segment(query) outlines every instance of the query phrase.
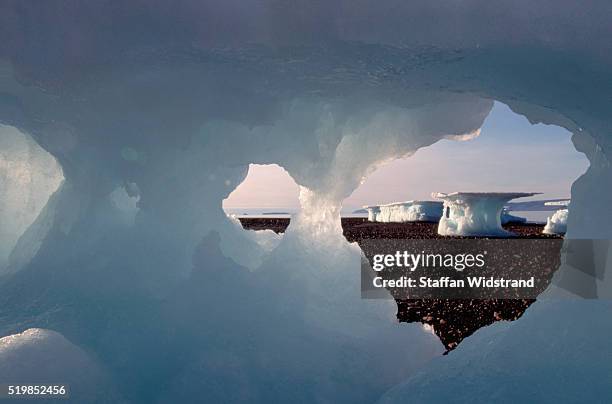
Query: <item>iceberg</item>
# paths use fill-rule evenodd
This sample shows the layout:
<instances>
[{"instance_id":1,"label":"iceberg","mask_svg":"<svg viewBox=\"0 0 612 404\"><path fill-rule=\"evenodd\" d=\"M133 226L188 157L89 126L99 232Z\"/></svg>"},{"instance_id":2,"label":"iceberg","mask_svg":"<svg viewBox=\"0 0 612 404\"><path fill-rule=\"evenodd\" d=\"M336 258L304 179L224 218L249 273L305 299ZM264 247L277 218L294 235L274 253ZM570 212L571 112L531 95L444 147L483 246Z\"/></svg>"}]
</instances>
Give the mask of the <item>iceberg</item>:
<instances>
[{"instance_id":1,"label":"iceberg","mask_svg":"<svg viewBox=\"0 0 612 404\"><path fill-rule=\"evenodd\" d=\"M402 202L396 202L388 204L373 206L363 206L368 212L368 220L374 222L412 222L417 221L438 222L442 214L442 202L436 201L413 200Z\"/></svg>"},{"instance_id":2,"label":"iceberg","mask_svg":"<svg viewBox=\"0 0 612 404\"><path fill-rule=\"evenodd\" d=\"M563 201L546 202L545 206L565 207L562 209L560 209L554 212L551 216L547 218L547 222L543 230L543 234L555 234L564 235L567 231L567 222L569 214L569 210L567 208L570 204L571 200L561 200Z\"/></svg>"},{"instance_id":3,"label":"iceberg","mask_svg":"<svg viewBox=\"0 0 612 404\"><path fill-rule=\"evenodd\" d=\"M568 207L571 202L571 200L559 200L557 201L553 201L545 202L544 205L547 206L557 206Z\"/></svg>"},{"instance_id":4,"label":"iceberg","mask_svg":"<svg viewBox=\"0 0 612 404\"><path fill-rule=\"evenodd\" d=\"M504 205L512 199L532 196L538 194L527 192L455 192L450 194L440 193L433 193L432 197L444 200L444 211L438 226L438 234L448 236L486 236L507 237L513 234L502 228L502 212Z\"/></svg>"},{"instance_id":5,"label":"iceberg","mask_svg":"<svg viewBox=\"0 0 612 404\"><path fill-rule=\"evenodd\" d=\"M557 234L564 235L567 231L567 222L569 214L569 209L561 209L554 212L551 216L547 218L547 222L543 230L543 233L548 234Z\"/></svg>"}]
</instances>

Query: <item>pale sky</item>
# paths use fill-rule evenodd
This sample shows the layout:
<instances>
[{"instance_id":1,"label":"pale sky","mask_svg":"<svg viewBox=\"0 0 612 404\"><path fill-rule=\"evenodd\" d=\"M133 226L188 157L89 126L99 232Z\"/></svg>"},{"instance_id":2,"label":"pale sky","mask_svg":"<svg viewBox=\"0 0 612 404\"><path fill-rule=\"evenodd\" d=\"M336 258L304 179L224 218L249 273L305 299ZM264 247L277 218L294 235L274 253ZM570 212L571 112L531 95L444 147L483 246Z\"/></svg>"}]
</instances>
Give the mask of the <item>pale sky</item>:
<instances>
[{"instance_id":1,"label":"pale sky","mask_svg":"<svg viewBox=\"0 0 612 404\"><path fill-rule=\"evenodd\" d=\"M443 140L425 148L420 149L411 157L390 162L376 170L344 203L345 210L353 210L369 204L379 204L414 199L430 199L431 192L480 191L520 191L543 192L538 196L521 200L564 198L570 196L571 183L588 169L588 161L584 155L576 151L571 142L571 134L563 128L542 124L532 125L523 117L514 113L506 105L496 102L491 113L484 123L480 136L473 140L462 142ZM298 188L286 171L276 165L251 165L247 178L224 202L224 208L275 208L294 209L298 207Z\"/></svg>"}]
</instances>

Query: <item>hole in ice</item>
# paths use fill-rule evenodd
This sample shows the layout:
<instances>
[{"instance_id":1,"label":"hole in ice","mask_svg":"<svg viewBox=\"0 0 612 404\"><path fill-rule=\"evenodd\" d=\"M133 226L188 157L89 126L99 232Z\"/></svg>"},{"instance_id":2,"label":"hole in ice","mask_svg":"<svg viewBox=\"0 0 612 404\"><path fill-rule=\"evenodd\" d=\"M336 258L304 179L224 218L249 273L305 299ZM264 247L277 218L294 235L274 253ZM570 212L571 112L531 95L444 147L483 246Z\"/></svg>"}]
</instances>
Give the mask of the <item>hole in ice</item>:
<instances>
[{"instance_id":1,"label":"hole in ice","mask_svg":"<svg viewBox=\"0 0 612 404\"><path fill-rule=\"evenodd\" d=\"M464 141L444 140L419 150L411 157L390 162L373 172L359 188L344 201L345 210L360 218L343 218L344 236L351 242L374 238L438 238L437 230L438 224L433 222L397 222L398 219L379 217L386 222L369 222L366 211L361 209L364 205L375 206L399 201L420 200L431 200L431 193L463 191L482 192L533 191L543 194L517 201L509 205L512 215L526 218L528 223L506 223L504 227L525 237L548 237L542 234L546 218L552 214L554 207L547 207L538 200L569 199L572 182L588 169L588 161L584 155L576 151L571 140L571 133L560 127L540 124L532 125L523 117L513 112L504 104L496 103L477 138ZM448 350L452 350L465 338L480 328L496 321L518 319L534 300L433 300L398 300L398 319L403 322L419 322L431 326ZM439 214L448 218L464 211L446 206Z\"/></svg>"},{"instance_id":2,"label":"hole in ice","mask_svg":"<svg viewBox=\"0 0 612 404\"><path fill-rule=\"evenodd\" d=\"M261 165L257 164L250 164L247 176L244 180L223 202L223 208L226 214L236 217L241 223L245 229L256 230L270 229L278 233L284 232L289 223L290 218L299 208L299 191L298 186L285 169L276 164Z\"/></svg>"},{"instance_id":3,"label":"hole in ice","mask_svg":"<svg viewBox=\"0 0 612 404\"><path fill-rule=\"evenodd\" d=\"M371 174L363 184L344 201L342 213L342 224L345 236L351 243L366 238L411 237L443 237L437 235L437 222L389 223L370 223L362 206L409 200L430 200L432 192L470 191L474 192L535 191L543 194L521 200L510 206L513 215L526 218L528 223L507 223L505 227L524 236L540 236L547 216L552 215L551 207L544 211L538 200L569 199L571 183L588 168L588 160L574 148L569 131L556 126L539 124L533 125L501 103L496 103L478 137L462 141L444 140L419 150L411 157L390 162ZM496 321L518 319L534 300L449 300L397 301L399 320L405 322L421 322L433 330L448 350L452 350L465 338L480 328ZM252 165L246 179L223 203L226 213L238 216L244 228L257 230L268 229L283 233L289 222L289 217L298 207L298 187L285 170L276 165ZM465 210L447 207L442 213L448 218Z\"/></svg>"},{"instance_id":4,"label":"hole in ice","mask_svg":"<svg viewBox=\"0 0 612 404\"><path fill-rule=\"evenodd\" d=\"M0 125L0 191L2 195L0 199L0 275L10 270L10 256L19 239L24 233L35 221L47 203L51 195L58 189L64 178L61 168L55 158L42 148L28 135L11 126Z\"/></svg>"}]
</instances>

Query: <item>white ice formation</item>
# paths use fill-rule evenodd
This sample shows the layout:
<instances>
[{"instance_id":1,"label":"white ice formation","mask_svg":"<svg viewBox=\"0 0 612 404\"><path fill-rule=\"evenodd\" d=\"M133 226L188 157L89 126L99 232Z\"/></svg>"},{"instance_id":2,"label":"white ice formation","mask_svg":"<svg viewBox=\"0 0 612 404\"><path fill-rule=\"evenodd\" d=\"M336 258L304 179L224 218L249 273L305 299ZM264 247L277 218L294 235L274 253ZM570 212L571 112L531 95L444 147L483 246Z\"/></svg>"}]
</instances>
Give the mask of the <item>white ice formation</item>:
<instances>
[{"instance_id":1,"label":"white ice formation","mask_svg":"<svg viewBox=\"0 0 612 404\"><path fill-rule=\"evenodd\" d=\"M547 218L547 222L543 230L543 233L548 234L557 234L562 235L567 232L567 224L569 213L569 209L561 209L554 212L551 216Z\"/></svg>"},{"instance_id":2,"label":"white ice formation","mask_svg":"<svg viewBox=\"0 0 612 404\"><path fill-rule=\"evenodd\" d=\"M512 199L536 195L536 193L514 192L455 192L450 194L440 193L433 193L432 196L444 200L444 211L438 226L438 234L448 236L490 236L502 237L513 235L502 228L501 216L504 205Z\"/></svg>"},{"instance_id":3,"label":"white ice formation","mask_svg":"<svg viewBox=\"0 0 612 404\"><path fill-rule=\"evenodd\" d=\"M374 222L412 222L417 221L438 222L442 214L443 203L438 201L412 200L411 201L399 202L381 205L369 206L363 206L368 212L368 220Z\"/></svg>"},{"instance_id":4,"label":"white ice formation","mask_svg":"<svg viewBox=\"0 0 612 404\"><path fill-rule=\"evenodd\" d=\"M547 206L557 206L568 207L571 202L571 200L561 200L559 201L555 201L545 202L544 205Z\"/></svg>"},{"instance_id":5,"label":"white ice formation","mask_svg":"<svg viewBox=\"0 0 612 404\"><path fill-rule=\"evenodd\" d=\"M377 217L380 213L380 207L377 205L369 205L362 208L366 210L368 214L368 221L372 222L376 222L377 221Z\"/></svg>"},{"instance_id":6,"label":"white ice formation","mask_svg":"<svg viewBox=\"0 0 612 404\"><path fill-rule=\"evenodd\" d=\"M553 234L564 235L567 231L567 222L569 214L569 209L567 208L570 204L571 200L566 200L562 201L546 202L544 206L558 206L565 207L556 211L552 215L547 218L547 222L543 230L543 234Z\"/></svg>"}]
</instances>

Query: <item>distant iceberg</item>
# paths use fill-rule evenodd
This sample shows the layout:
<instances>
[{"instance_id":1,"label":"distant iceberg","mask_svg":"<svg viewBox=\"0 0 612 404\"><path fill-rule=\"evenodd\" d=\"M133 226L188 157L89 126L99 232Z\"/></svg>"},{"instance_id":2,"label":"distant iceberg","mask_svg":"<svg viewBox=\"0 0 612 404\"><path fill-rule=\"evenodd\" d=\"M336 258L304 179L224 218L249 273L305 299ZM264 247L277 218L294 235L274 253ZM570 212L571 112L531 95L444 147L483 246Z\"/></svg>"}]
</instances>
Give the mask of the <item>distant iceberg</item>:
<instances>
[{"instance_id":1,"label":"distant iceberg","mask_svg":"<svg viewBox=\"0 0 612 404\"><path fill-rule=\"evenodd\" d=\"M553 213L553 215L547 218L547 222L543 230L543 234L565 234L567 230L567 222L569 214L569 210L567 208L571 201L569 200L560 201L550 202L545 203L546 206L553 206L564 207L560 209Z\"/></svg>"},{"instance_id":2,"label":"distant iceberg","mask_svg":"<svg viewBox=\"0 0 612 404\"><path fill-rule=\"evenodd\" d=\"M410 200L412 201L398 202L383 205L369 206L364 206L368 213L368 220L374 222L412 222L417 221L438 222L442 215L443 203L438 201L430 201Z\"/></svg>"},{"instance_id":3,"label":"distant iceberg","mask_svg":"<svg viewBox=\"0 0 612 404\"><path fill-rule=\"evenodd\" d=\"M549 201L544 203L545 206L559 206L566 207L570 205L571 200L559 200L555 201Z\"/></svg>"},{"instance_id":4,"label":"distant iceberg","mask_svg":"<svg viewBox=\"0 0 612 404\"><path fill-rule=\"evenodd\" d=\"M548 219L543 231L544 234L565 234L567 230L567 221L569 213L569 209L562 209L557 211L550 217Z\"/></svg>"},{"instance_id":5,"label":"distant iceberg","mask_svg":"<svg viewBox=\"0 0 612 404\"><path fill-rule=\"evenodd\" d=\"M510 211L553 211L557 209L560 204L565 204L570 201L566 198L564 199L540 200L531 201L509 202L504 206Z\"/></svg>"}]
</instances>

